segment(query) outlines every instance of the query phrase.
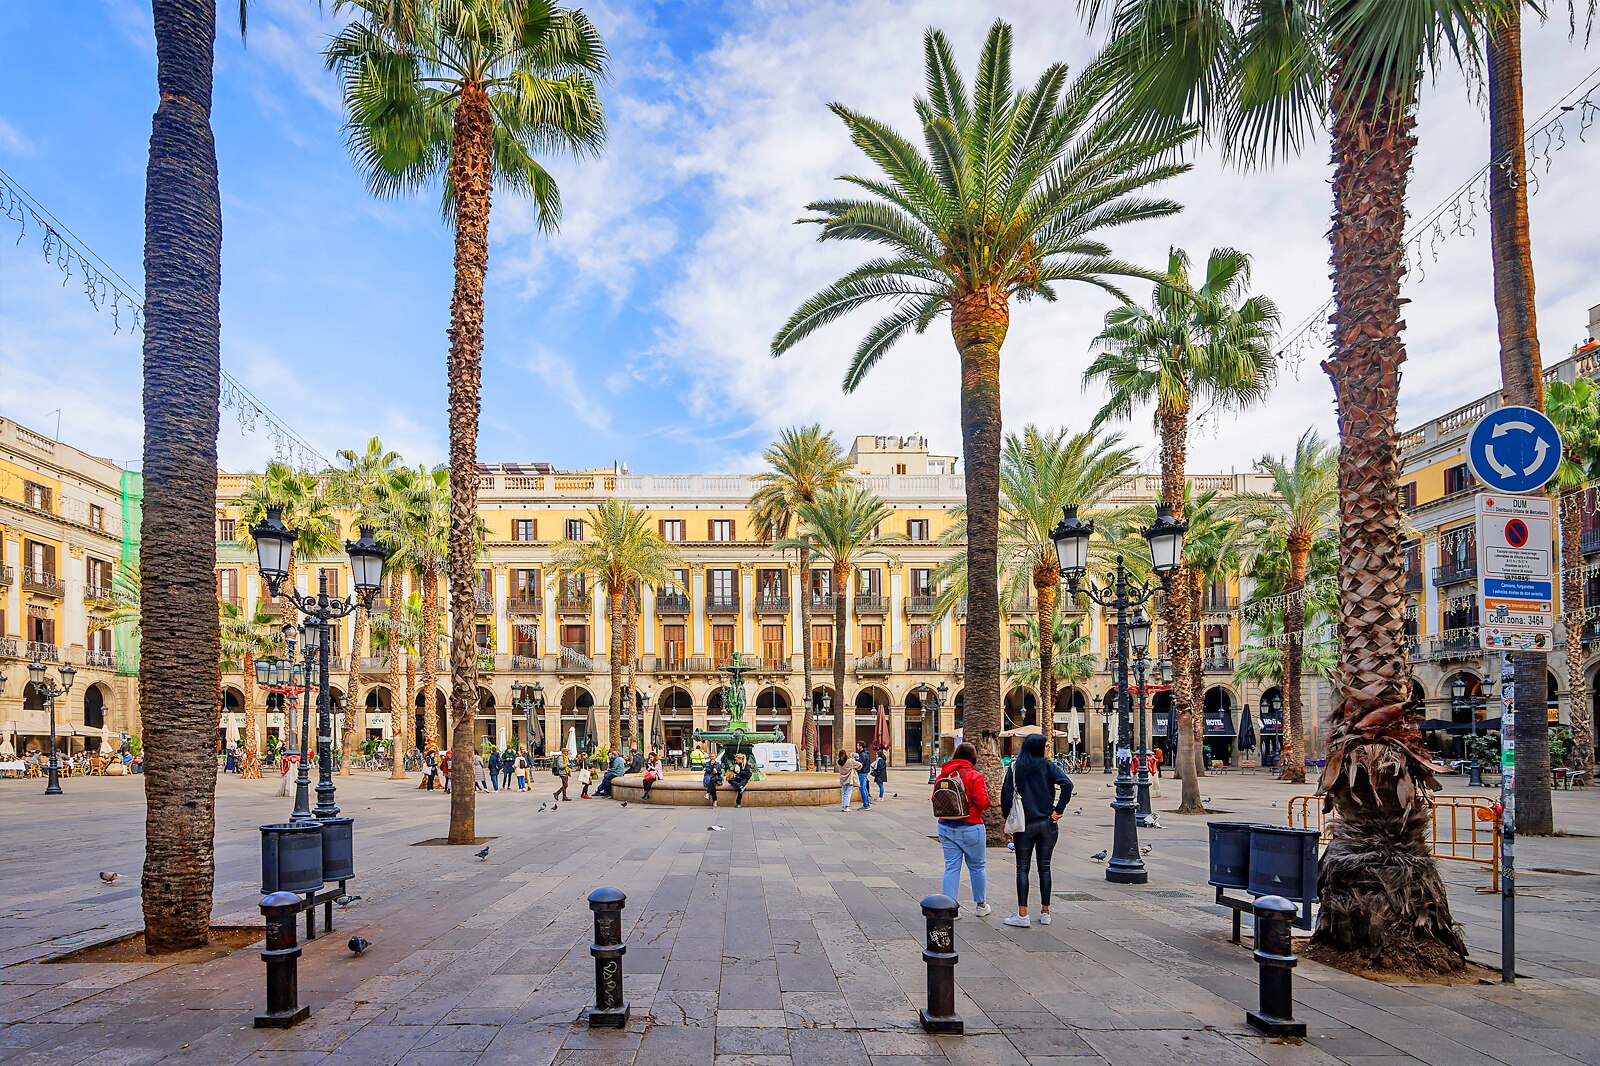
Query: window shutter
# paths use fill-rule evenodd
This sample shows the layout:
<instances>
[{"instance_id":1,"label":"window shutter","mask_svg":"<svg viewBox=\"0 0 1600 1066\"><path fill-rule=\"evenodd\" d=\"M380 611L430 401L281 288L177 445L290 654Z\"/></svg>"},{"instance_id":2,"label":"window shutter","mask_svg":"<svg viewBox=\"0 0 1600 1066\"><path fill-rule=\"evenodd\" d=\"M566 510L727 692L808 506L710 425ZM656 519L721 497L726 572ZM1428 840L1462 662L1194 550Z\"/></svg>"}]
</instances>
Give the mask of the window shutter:
<instances>
[{"instance_id":1,"label":"window shutter","mask_svg":"<svg viewBox=\"0 0 1600 1066\"><path fill-rule=\"evenodd\" d=\"M714 520L708 519L707 524L707 533L706 538L708 542L714 539Z\"/></svg>"}]
</instances>

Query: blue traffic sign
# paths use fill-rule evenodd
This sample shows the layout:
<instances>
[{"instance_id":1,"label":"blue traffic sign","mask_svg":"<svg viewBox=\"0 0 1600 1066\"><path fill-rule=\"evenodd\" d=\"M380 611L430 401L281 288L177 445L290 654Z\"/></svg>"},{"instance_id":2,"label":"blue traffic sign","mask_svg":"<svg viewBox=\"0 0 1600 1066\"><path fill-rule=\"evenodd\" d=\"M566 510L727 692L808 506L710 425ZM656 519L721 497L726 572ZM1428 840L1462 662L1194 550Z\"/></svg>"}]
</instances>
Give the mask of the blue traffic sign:
<instances>
[{"instance_id":1,"label":"blue traffic sign","mask_svg":"<svg viewBox=\"0 0 1600 1066\"><path fill-rule=\"evenodd\" d=\"M1528 407L1512 406L1501 408L1484 417L1474 427L1468 439L1467 456L1472 472L1480 483L1493 492L1522 493L1539 490L1553 477L1560 462L1562 452L1560 436L1555 426L1543 413Z\"/></svg>"}]
</instances>

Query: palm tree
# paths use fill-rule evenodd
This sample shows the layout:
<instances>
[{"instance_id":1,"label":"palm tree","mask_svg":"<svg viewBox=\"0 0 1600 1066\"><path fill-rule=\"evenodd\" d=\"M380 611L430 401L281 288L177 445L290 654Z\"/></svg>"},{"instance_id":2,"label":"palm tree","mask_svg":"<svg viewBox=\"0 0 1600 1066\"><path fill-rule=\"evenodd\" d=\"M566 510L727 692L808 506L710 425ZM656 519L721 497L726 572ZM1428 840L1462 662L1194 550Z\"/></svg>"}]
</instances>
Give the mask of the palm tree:
<instances>
[{"instance_id":1,"label":"palm tree","mask_svg":"<svg viewBox=\"0 0 1600 1066\"><path fill-rule=\"evenodd\" d=\"M1562 623L1566 633L1566 656L1569 721L1573 732L1571 764L1577 770L1593 769L1594 730L1584 671L1582 639L1587 614L1582 539L1583 498L1600 476L1600 389L1591 379L1580 376L1571 383L1556 380L1549 383L1546 394L1546 412L1562 433L1563 459L1554 479L1559 503Z\"/></svg>"},{"instance_id":2,"label":"palm tree","mask_svg":"<svg viewBox=\"0 0 1600 1066\"><path fill-rule=\"evenodd\" d=\"M1186 599L1188 614L1187 636L1194 642L1195 651L1186 679L1189 704L1196 710L1190 723L1195 784L1198 792L1198 779L1204 775L1204 710L1206 651L1198 645L1203 633L1203 590L1237 573L1239 568L1239 542L1242 524L1233 516L1231 500L1221 499L1215 490L1196 492L1192 485L1185 485L1185 515L1189 528L1185 537L1185 563L1181 578L1187 582Z\"/></svg>"},{"instance_id":3,"label":"palm tree","mask_svg":"<svg viewBox=\"0 0 1600 1066\"><path fill-rule=\"evenodd\" d=\"M382 651L386 657L391 723L390 737L392 750L391 780L407 779L403 758L417 739L410 735L414 706L415 659L411 652L419 645L422 612L420 596L414 592L409 598L404 595L404 571L392 567L387 570L388 606L372 618L372 644L375 651ZM408 682L402 699L401 673L403 654Z\"/></svg>"},{"instance_id":4,"label":"palm tree","mask_svg":"<svg viewBox=\"0 0 1600 1066\"><path fill-rule=\"evenodd\" d=\"M1339 692L1323 778L1328 803L1338 811L1332 840L1323 858L1317 943L1397 970L1459 970L1466 952L1428 843L1427 791L1436 788L1414 715L1403 713L1411 692L1404 644L1403 525L1396 493L1399 469L1395 416L1403 351L1400 288L1405 271L1405 199L1415 145L1416 107L1424 79L1449 58L1474 68L1485 32L1521 0L1419 0L1397 5L1344 0L1290 6L1274 0L1190 0L1151 4L1138 0L1079 0L1092 17L1106 16L1113 33L1099 63L1136 128L1160 130L1198 118L1231 157L1250 163L1296 152L1327 117L1331 128L1334 211L1329 233L1335 308L1331 319L1333 354L1323 364L1334 384L1340 427L1340 656Z\"/></svg>"},{"instance_id":5,"label":"palm tree","mask_svg":"<svg viewBox=\"0 0 1600 1066\"><path fill-rule=\"evenodd\" d=\"M578 575L593 577L596 586L604 588L607 595L610 681L608 745L617 750L621 734L624 660L631 588L638 584L666 585L675 580L674 570L684 565L681 555L651 527L648 512L634 507L629 501L609 497L586 514L586 539L558 541L553 547L552 590Z\"/></svg>"},{"instance_id":6,"label":"palm tree","mask_svg":"<svg viewBox=\"0 0 1600 1066\"><path fill-rule=\"evenodd\" d=\"M445 568L451 517L450 479L448 470L442 466L431 469L421 466L399 471L376 482L375 513L378 522L377 535L391 553L386 564L394 590L396 576L404 571L415 575L419 587L422 618L418 636L422 662L421 670L424 699L422 750L440 750L439 726L435 700L440 625L438 579ZM409 695L405 713L410 714L414 708ZM466 619L476 616L469 610Z\"/></svg>"},{"instance_id":7,"label":"palm tree","mask_svg":"<svg viewBox=\"0 0 1600 1066\"><path fill-rule=\"evenodd\" d=\"M398 453L384 449L380 437L372 436L362 453L343 448L336 454L343 466L334 472L328 487L329 496L335 506L355 513L358 522L376 525L379 482L391 476L403 461ZM358 599L353 618L346 692L349 710L345 717L341 747L347 753L354 752L358 735L364 731L364 705L360 688L360 661L365 643L368 612ZM351 758L344 759L342 773L351 774Z\"/></svg>"},{"instance_id":8,"label":"palm tree","mask_svg":"<svg viewBox=\"0 0 1600 1066\"><path fill-rule=\"evenodd\" d=\"M896 341L947 313L959 360L970 579L965 689L967 734L978 741L979 767L998 782L1001 691L1001 621L998 567L1001 430L1000 357L1014 299L1056 299L1058 282L1087 283L1120 296L1113 279L1150 274L1113 257L1099 235L1114 227L1173 214L1180 205L1145 195L1151 186L1188 168L1168 156L1191 135L1186 128L1140 138L1095 117L1105 100L1103 80L1087 75L1070 81L1064 64L1050 64L1032 88L1018 94L1011 81L1012 28L997 20L988 32L971 96L955 66L949 41L936 29L924 35L928 97L916 100L926 154L884 123L834 103L854 142L884 174L880 177L843 176L868 197L821 200L809 205L822 240L856 239L886 245L890 254L867 261L800 305L771 342L774 356L786 352L815 331L861 305L881 299L895 304L891 313L868 330L845 373L844 390L853 391Z\"/></svg>"},{"instance_id":9,"label":"palm tree","mask_svg":"<svg viewBox=\"0 0 1600 1066\"><path fill-rule=\"evenodd\" d=\"M398 4L390 0L336 0L335 11L355 10L356 18L334 37L325 53L328 66L342 76L350 148L376 196L409 195L442 175L444 214L455 228L455 274L448 359L451 517L449 537L450 604L457 620L474 617L477 476L476 447L491 190L495 184L532 197L542 230L553 231L560 221L560 195L553 178L534 156L543 151L596 154L604 141L604 118L595 85L607 61L603 42L585 14L542 0L452 0L448 3ZM471 625L456 624L451 645L453 749L471 749L477 696L477 658ZM472 774L452 775L451 843L471 843L475 838Z\"/></svg>"},{"instance_id":10,"label":"palm tree","mask_svg":"<svg viewBox=\"0 0 1600 1066\"><path fill-rule=\"evenodd\" d=\"M1068 622L1058 608L1054 611L1049 644L1054 648L1049 689L1053 692L1058 691L1058 685L1077 686L1088 680L1094 672L1094 657L1086 652L1089 641L1079 622ZM1026 619L1018 644L1019 657L1008 662L1006 673L1013 682L1046 691L1040 684L1041 664L1044 660L1040 615L1033 615ZM1052 727L1045 732L1053 732L1054 695L1041 719L1049 718Z\"/></svg>"},{"instance_id":11,"label":"palm tree","mask_svg":"<svg viewBox=\"0 0 1600 1066\"><path fill-rule=\"evenodd\" d=\"M339 527L328 492L317 475L297 470L282 461L269 462L262 473L248 475L245 490L234 502L239 511L239 536L244 547L253 554L255 545L249 529L265 519L268 508L280 507L284 524L299 534L291 547L285 588L295 588L298 563L303 559L318 559L339 551Z\"/></svg>"},{"instance_id":12,"label":"palm tree","mask_svg":"<svg viewBox=\"0 0 1600 1066\"><path fill-rule=\"evenodd\" d=\"M834 604L833 701L840 723L853 714L844 689L850 583L851 572L870 557L895 558L883 546L906 540L904 534L879 534L879 526L893 515L893 509L873 492L852 480L817 490L814 499L797 501L793 511L799 525L794 535L775 542L775 550L792 550L820 557L829 563Z\"/></svg>"},{"instance_id":13,"label":"palm tree","mask_svg":"<svg viewBox=\"0 0 1600 1066\"><path fill-rule=\"evenodd\" d=\"M254 614L247 614L238 604L222 603L220 616L221 661L225 669L236 669L243 675L245 725L244 742L244 764L240 775L245 778L260 778L259 746L255 702L255 660L282 647L278 620L258 605Z\"/></svg>"},{"instance_id":14,"label":"palm tree","mask_svg":"<svg viewBox=\"0 0 1600 1066\"><path fill-rule=\"evenodd\" d=\"M1310 429L1299 438L1293 457L1265 456L1256 465L1273 479L1272 492L1243 494L1235 500L1235 509L1247 522L1247 534L1256 552L1269 545L1282 545L1287 552L1288 572L1283 592L1287 651L1281 780L1296 782L1305 781L1304 714L1302 706L1301 658L1307 611L1304 597L1309 559L1316 539L1332 531L1338 502L1338 453Z\"/></svg>"},{"instance_id":15,"label":"palm tree","mask_svg":"<svg viewBox=\"0 0 1600 1066\"><path fill-rule=\"evenodd\" d=\"M1112 419L1131 419L1135 408L1151 403L1160 444L1162 497L1178 520L1185 519L1187 433L1196 405L1204 405L1203 410L1239 410L1265 397L1276 371L1276 358L1269 344L1279 316L1275 305L1265 296L1248 297L1252 262L1247 254L1227 248L1211 251L1200 286L1192 284L1188 254L1175 248L1170 251L1167 274L1157 283L1149 309L1130 304L1111 311L1095 344L1099 352L1084 373L1085 382L1104 381L1111 393L1091 425L1096 427ZM1174 577L1162 606L1168 653L1175 675L1175 712L1191 734L1200 719L1193 676L1197 657L1192 623L1191 576L1184 567ZM1197 784L1191 788L1182 766L1186 758L1200 768L1191 750L1187 757L1181 744L1185 730L1180 727L1179 774L1185 780L1183 811L1202 813Z\"/></svg>"},{"instance_id":16,"label":"palm tree","mask_svg":"<svg viewBox=\"0 0 1600 1066\"><path fill-rule=\"evenodd\" d=\"M1337 653L1335 643L1320 636L1327 628L1328 620L1312 615L1305 624L1305 630L1296 637L1292 631L1286 632L1285 612L1279 610L1266 612L1254 622L1242 647L1233 674L1236 683L1253 682L1263 687L1274 686L1283 688L1288 678L1286 649L1293 643L1299 646L1300 669L1323 678L1331 678L1337 666ZM1320 634L1309 641L1304 638L1307 632ZM1285 735L1283 748L1286 758L1289 740Z\"/></svg>"},{"instance_id":17,"label":"palm tree","mask_svg":"<svg viewBox=\"0 0 1600 1066\"><path fill-rule=\"evenodd\" d=\"M1119 434L1101 435L1093 431L1070 434L1065 430L1043 430L1029 424L1021 434L1008 434L1003 444L1000 472L999 578L1007 602L1024 603L1031 588L1036 605L1034 622L1055 615L1061 578L1059 561L1051 534L1067 505L1078 504L1089 518L1108 516L1103 504L1137 476L1137 456ZM935 623L951 611L968 594L967 551L959 548L936 570L934 577L944 588L935 605ZM1053 712L1058 680L1052 667L1054 626L1045 631L1037 652L1045 680L1039 690L1042 704ZM968 534L965 507L953 510L955 520L941 537L948 544L964 543ZM1098 556L1104 552L1100 541L1091 550ZM1046 738L1047 753L1053 748L1053 735Z\"/></svg>"},{"instance_id":18,"label":"palm tree","mask_svg":"<svg viewBox=\"0 0 1600 1066\"><path fill-rule=\"evenodd\" d=\"M755 531L764 541L777 541L789 537L799 503L814 501L818 492L851 481L850 462L831 432L824 432L819 424L785 428L763 454L770 470L754 476L760 486L749 501ZM794 594L800 602L800 635L803 674L802 717L799 740L805 770L813 769L811 694L814 690L811 634L810 549L800 548Z\"/></svg>"}]
</instances>

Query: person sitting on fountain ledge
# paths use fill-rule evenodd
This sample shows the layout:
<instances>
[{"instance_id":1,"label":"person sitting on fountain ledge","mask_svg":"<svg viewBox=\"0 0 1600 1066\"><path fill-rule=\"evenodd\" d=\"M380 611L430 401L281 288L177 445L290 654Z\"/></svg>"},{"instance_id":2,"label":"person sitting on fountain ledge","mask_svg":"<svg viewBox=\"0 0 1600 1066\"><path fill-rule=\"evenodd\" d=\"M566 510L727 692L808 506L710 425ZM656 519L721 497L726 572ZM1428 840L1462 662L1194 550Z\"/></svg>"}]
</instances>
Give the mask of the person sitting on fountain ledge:
<instances>
[{"instance_id":1,"label":"person sitting on fountain ledge","mask_svg":"<svg viewBox=\"0 0 1600 1066\"><path fill-rule=\"evenodd\" d=\"M753 770L744 754L740 754L735 757L735 763L732 771L728 778L728 783L736 792L736 808L742 807L742 803L746 787L751 779Z\"/></svg>"}]
</instances>

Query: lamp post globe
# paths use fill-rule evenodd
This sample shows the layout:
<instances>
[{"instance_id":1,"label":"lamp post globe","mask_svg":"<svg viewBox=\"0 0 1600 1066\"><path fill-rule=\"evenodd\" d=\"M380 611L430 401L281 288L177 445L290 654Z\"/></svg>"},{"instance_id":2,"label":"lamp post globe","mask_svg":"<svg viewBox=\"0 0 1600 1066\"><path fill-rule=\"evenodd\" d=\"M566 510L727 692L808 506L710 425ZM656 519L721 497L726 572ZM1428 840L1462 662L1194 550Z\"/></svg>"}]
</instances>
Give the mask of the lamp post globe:
<instances>
[{"instance_id":1,"label":"lamp post globe","mask_svg":"<svg viewBox=\"0 0 1600 1066\"><path fill-rule=\"evenodd\" d=\"M1063 508L1063 519L1051 530L1051 538L1054 544L1061 574L1074 584L1083 577L1087 570L1089 542L1094 530L1094 522L1084 523L1078 518L1078 505L1068 505Z\"/></svg>"},{"instance_id":2,"label":"lamp post globe","mask_svg":"<svg viewBox=\"0 0 1600 1066\"><path fill-rule=\"evenodd\" d=\"M250 528L250 534L256 545L259 568L262 578L268 582L270 590L276 595L278 586L287 576L294 546L299 535L297 531L290 530L282 521L282 507L268 506L263 520Z\"/></svg>"},{"instance_id":3,"label":"lamp post globe","mask_svg":"<svg viewBox=\"0 0 1600 1066\"><path fill-rule=\"evenodd\" d=\"M1187 524L1173 519L1170 504L1158 503L1156 510L1156 519L1144 532L1150 551L1153 568L1158 575L1166 577L1174 573L1182 564L1182 553L1184 538L1188 528Z\"/></svg>"},{"instance_id":4,"label":"lamp post globe","mask_svg":"<svg viewBox=\"0 0 1600 1066\"><path fill-rule=\"evenodd\" d=\"M359 539L345 542L345 548L350 561L353 587L365 604L370 606L370 602L381 586L383 568L390 551L375 540L373 526L363 524L359 531Z\"/></svg>"}]
</instances>

